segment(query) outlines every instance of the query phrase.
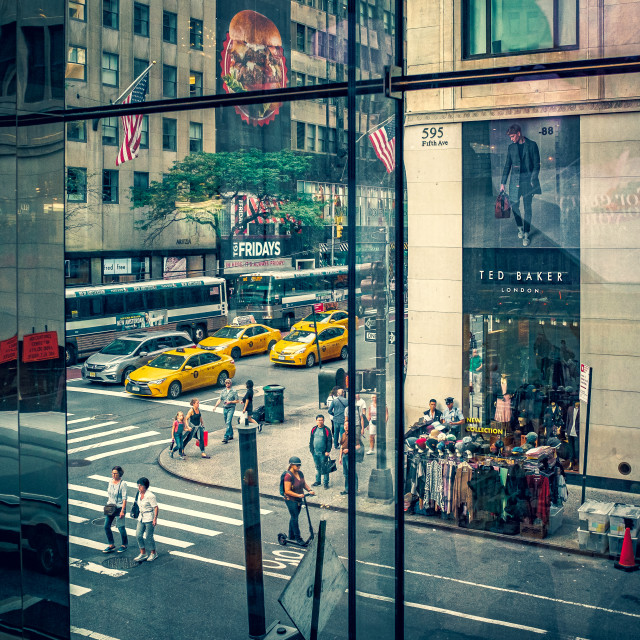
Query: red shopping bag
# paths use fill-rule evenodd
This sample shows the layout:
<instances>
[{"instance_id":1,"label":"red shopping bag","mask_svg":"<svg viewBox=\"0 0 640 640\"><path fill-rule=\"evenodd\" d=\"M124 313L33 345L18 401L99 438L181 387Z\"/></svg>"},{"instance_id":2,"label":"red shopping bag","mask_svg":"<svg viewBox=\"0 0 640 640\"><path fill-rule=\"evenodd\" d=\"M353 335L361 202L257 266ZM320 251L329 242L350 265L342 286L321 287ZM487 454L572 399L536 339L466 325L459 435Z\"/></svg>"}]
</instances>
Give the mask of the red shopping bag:
<instances>
[{"instance_id":1,"label":"red shopping bag","mask_svg":"<svg viewBox=\"0 0 640 640\"><path fill-rule=\"evenodd\" d=\"M203 437L204 445L206 448L208 445L208 431L205 430L203 433ZM196 446L200 447L200 443L198 439L196 439L195 442L196 442Z\"/></svg>"}]
</instances>

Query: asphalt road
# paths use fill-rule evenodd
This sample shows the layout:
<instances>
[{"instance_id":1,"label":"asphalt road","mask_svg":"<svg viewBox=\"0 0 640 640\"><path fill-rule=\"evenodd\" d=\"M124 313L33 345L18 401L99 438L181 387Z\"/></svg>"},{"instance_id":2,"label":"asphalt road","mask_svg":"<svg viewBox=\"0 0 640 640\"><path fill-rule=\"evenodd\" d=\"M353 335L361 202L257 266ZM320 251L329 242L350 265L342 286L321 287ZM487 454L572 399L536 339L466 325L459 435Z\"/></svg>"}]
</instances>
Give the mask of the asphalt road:
<instances>
[{"instance_id":1,"label":"asphalt road","mask_svg":"<svg viewBox=\"0 0 640 640\"><path fill-rule=\"evenodd\" d=\"M68 395L71 621L75 637L91 634L100 640L130 640L170 638L247 638L247 622L241 501L239 493L196 485L166 474L157 464L157 455L168 440L175 404L122 396L119 388L76 380L69 383ZM640 599L637 595L639 575L618 572L605 560L409 525L406 532L406 638L417 639L585 638L590 640L640 636ZM393 638L394 592L393 521L379 517L359 516L357 522L358 637ZM132 535L124 556L103 555L105 540L102 514L107 480L115 458L125 470L125 479L134 490L137 477L148 477L161 505L156 537L159 555L155 563L132 564L138 548ZM288 516L281 499L261 499L266 620L291 623L277 601L305 551L278 546L276 534L287 529ZM288 407L315 402L316 370L274 368L264 355L238 360L237 384L251 377L259 387L273 382L286 385ZM347 545L347 515L340 511L311 509L310 514L315 525L321 515L326 518L328 539L346 565ZM347 601L343 595L321 637L327 639L347 638ZM215 388L197 392L202 401L210 405L220 392ZM359 357L373 357L373 345L368 346ZM306 517L301 515L302 530L306 533ZM135 523L128 518L127 528L133 531Z\"/></svg>"}]
</instances>

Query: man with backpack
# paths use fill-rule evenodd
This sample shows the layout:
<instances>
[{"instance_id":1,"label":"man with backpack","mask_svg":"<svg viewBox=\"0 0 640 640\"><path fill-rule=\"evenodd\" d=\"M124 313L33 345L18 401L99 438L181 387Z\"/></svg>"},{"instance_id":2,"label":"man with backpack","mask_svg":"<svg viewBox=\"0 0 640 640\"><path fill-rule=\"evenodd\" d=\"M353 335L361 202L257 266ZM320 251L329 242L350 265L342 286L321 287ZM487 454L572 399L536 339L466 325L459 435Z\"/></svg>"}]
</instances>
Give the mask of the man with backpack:
<instances>
[{"instance_id":1,"label":"man with backpack","mask_svg":"<svg viewBox=\"0 0 640 640\"><path fill-rule=\"evenodd\" d=\"M305 543L301 536L298 521L301 505L305 489L311 495L316 495L308 485L301 470L301 460L296 456L292 456L289 460L289 465L287 470L282 473L280 481L280 493L284 499L290 514L289 532L288 538L297 544L303 546Z\"/></svg>"},{"instance_id":2,"label":"man with backpack","mask_svg":"<svg viewBox=\"0 0 640 640\"><path fill-rule=\"evenodd\" d=\"M334 439L333 446L337 449L341 438L344 432L345 413L348 406L348 402L346 398L344 389L340 388L337 392L337 396L330 403L328 410L333 419L334 429Z\"/></svg>"},{"instance_id":3,"label":"man with backpack","mask_svg":"<svg viewBox=\"0 0 640 640\"><path fill-rule=\"evenodd\" d=\"M320 486L324 475L324 488L329 488L329 472L328 467L329 453L332 447L332 439L330 429L324 425L324 417L321 413L316 416L317 424L313 427L310 434L309 449L314 461L316 469L316 480L311 486Z\"/></svg>"}]
</instances>

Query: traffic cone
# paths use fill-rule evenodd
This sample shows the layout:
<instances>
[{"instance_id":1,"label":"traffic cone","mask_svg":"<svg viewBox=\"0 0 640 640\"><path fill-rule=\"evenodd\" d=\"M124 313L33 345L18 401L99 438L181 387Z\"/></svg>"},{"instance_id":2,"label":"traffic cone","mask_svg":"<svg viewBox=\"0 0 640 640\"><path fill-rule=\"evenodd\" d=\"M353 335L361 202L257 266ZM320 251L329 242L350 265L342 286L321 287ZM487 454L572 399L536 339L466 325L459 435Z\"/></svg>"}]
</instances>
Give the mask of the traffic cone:
<instances>
[{"instance_id":1,"label":"traffic cone","mask_svg":"<svg viewBox=\"0 0 640 640\"><path fill-rule=\"evenodd\" d=\"M631 536L630 528L626 528L621 553L619 561L614 563L615 568L628 572L636 571L640 568L637 563L636 565Z\"/></svg>"}]
</instances>

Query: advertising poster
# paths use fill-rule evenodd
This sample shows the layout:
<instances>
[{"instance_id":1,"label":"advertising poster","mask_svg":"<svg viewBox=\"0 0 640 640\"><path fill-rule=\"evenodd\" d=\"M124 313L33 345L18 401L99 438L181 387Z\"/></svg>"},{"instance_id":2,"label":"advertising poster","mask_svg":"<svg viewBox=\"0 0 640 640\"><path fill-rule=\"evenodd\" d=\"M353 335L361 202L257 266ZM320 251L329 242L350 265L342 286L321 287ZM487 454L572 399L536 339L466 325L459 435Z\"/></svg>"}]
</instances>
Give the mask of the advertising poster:
<instances>
[{"instance_id":1,"label":"advertising poster","mask_svg":"<svg viewBox=\"0 0 640 640\"><path fill-rule=\"evenodd\" d=\"M216 63L220 70L217 81L217 92L230 94L251 91L264 91L288 86L290 71L290 2L283 0L231 0L216 3L216 17L218 50ZM216 135L217 151L236 151L242 149L256 148L269 152L290 148L290 104L270 101L260 104L231 107L216 110Z\"/></svg>"},{"instance_id":2,"label":"advertising poster","mask_svg":"<svg viewBox=\"0 0 640 640\"><path fill-rule=\"evenodd\" d=\"M186 257L166 257L164 260L163 277L164 279L179 278L187 278L187 261Z\"/></svg>"},{"instance_id":3,"label":"advertising poster","mask_svg":"<svg viewBox=\"0 0 640 640\"><path fill-rule=\"evenodd\" d=\"M116 331L124 331L159 326L167 324L167 310L157 310L150 312L135 312L116 316Z\"/></svg>"},{"instance_id":4,"label":"advertising poster","mask_svg":"<svg viewBox=\"0 0 640 640\"><path fill-rule=\"evenodd\" d=\"M580 141L578 117L568 116L464 123L462 131L463 165L463 247L509 248L525 250L531 248L578 248L580 235L579 214ZM496 200L503 186L511 207L508 217L496 218Z\"/></svg>"}]
</instances>

